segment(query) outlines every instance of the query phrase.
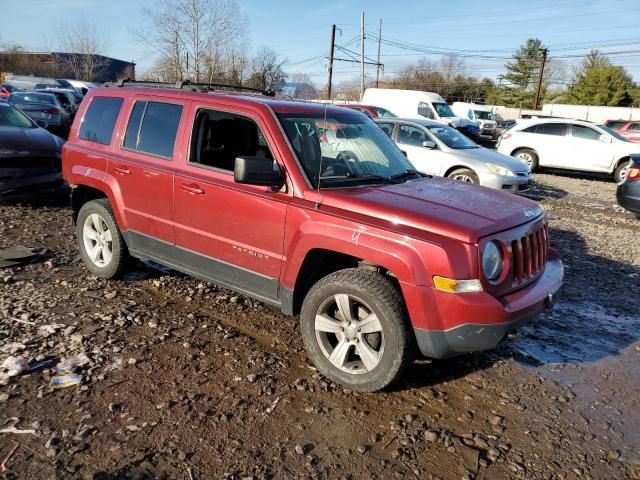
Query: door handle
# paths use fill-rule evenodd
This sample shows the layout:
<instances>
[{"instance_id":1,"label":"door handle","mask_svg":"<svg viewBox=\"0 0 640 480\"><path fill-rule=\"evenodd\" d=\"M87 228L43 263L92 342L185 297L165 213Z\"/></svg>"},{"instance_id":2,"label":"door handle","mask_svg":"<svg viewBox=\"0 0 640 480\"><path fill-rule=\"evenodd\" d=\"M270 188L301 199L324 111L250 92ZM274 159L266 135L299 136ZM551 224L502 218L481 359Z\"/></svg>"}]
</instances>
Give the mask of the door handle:
<instances>
[{"instance_id":1,"label":"door handle","mask_svg":"<svg viewBox=\"0 0 640 480\"><path fill-rule=\"evenodd\" d=\"M182 190L187 192L191 194L196 194L201 195L205 193L205 191L197 185L193 184L181 184L180 187Z\"/></svg>"},{"instance_id":2,"label":"door handle","mask_svg":"<svg viewBox=\"0 0 640 480\"><path fill-rule=\"evenodd\" d=\"M123 175L129 175L131 174L131 170L123 166L114 166L113 168L115 172L119 173Z\"/></svg>"}]
</instances>

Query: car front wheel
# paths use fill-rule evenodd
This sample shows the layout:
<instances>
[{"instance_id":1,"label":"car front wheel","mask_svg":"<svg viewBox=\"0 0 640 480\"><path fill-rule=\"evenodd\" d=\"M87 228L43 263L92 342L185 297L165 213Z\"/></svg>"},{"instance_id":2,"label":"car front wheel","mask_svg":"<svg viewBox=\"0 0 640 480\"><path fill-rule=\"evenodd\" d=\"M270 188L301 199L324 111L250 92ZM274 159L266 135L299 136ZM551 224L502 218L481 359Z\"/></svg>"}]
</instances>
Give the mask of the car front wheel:
<instances>
[{"instance_id":1,"label":"car front wheel","mask_svg":"<svg viewBox=\"0 0 640 480\"><path fill-rule=\"evenodd\" d=\"M617 183L621 183L626 179L626 175L630 164L630 160L626 160L626 161L621 162L617 167L614 173L614 178L616 182Z\"/></svg>"},{"instance_id":2,"label":"car front wheel","mask_svg":"<svg viewBox=\"0 0 640 480\"><path fill-rule=\"evenodd\" d=\"M479 184L479 179L477 175L474 171L470 169L463 168L455 170L448 175L448 178L468 183Z\"/></svg>"},{"instance_id":3,"label":"car front wheel","mask_svg":"<svg viewBox=\"0 0 640 480\"><path fill-rule=\"evenodd\" d=\"M411 359L412 338L408 327L401 297L397 288L382 274L358 268L341 270L324 277L310 289L304 300L300 317L301 332L309 358L323 375L347 388L363 391L375 391L386 387L398 378Z\"/></svg>"},{"instance_id":4,"label":"car front wheel","mask_svg":"<svg viewBox=\"0 0 640 480\"><path fill-rule=\"evenodd\" d=\"M538 156L536 152L530 149L520 149L513 153L512 156L524 162L530 169L533 173L538 167L538 160L539 162Z\"/></svg>"}]
</instances>

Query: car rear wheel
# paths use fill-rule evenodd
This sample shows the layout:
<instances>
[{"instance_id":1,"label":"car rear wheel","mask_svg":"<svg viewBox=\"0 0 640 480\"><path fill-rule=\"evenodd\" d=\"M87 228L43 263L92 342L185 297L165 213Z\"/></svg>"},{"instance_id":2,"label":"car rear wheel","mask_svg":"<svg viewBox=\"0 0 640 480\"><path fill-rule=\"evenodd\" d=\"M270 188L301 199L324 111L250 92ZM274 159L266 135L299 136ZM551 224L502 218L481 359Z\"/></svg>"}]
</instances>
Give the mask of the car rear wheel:
<instances>
[{"instance_id":1,"label":"car rear wheel","mask_svg":"<svg viewBox=\"0 0 640 480\"><path fill-rule=\"evenodd\" d=\"M529 168L533 173L539 167L538 160L539 162L538 156L536 152L530 149L519 149L512 154L512 156L521 160L526 163Z\"/></svg>"},{"instance_id":2,"label":"car rear wheel","mask_svg":"<svg viewBox=\"0 0 640 480\"><path fill-rule=\"evenodd\" d=\"M104 199L99 199L88 202L82 206L78 214L76 225L76 233L82 259L91 273L100 278L108 279L120 276L126 271L129 259L128 251L117 224L108 200Z\"/></svg>"},{"instance_id":3,"label":"car rear wheel","mask_svg":"<svg viewBox=\"0 0 640 480\"><path fill-rule=\"evenodd\" d=\"M621 162L617 167L614 173L614 178L617 184L618 183L622 183L626 178L627 172L630 164L630 160L626 160L626 161Z\"/></svg>"},{"instance_id":4,"label":"car rear wheel","mask_svg":"<svg viewBox=\"0 0 640 480\"><path fill-rule=\"evenodd\" d=\"M310 289L304 300L300 317L301 334L308 356L321 373L331 380L348 388L363 391L375 391L386 387L398 378L411 359L412 338L407 323L401 296L397 288L385 277L375 272L358 268L341 270L324 277Z\"/></svg>"},{"instance_id":5,"label":"car rear wheel","mask_svg":"<svg viewBox=\"0 0 640 480\"><path fill-rule=\"evenodd\" d=\"M468 183L479 184L479 179L477 175L474 171L470 169L463 168L452 171L450 174L449 172L448 178Z\"/></svg>"}]
</instances>

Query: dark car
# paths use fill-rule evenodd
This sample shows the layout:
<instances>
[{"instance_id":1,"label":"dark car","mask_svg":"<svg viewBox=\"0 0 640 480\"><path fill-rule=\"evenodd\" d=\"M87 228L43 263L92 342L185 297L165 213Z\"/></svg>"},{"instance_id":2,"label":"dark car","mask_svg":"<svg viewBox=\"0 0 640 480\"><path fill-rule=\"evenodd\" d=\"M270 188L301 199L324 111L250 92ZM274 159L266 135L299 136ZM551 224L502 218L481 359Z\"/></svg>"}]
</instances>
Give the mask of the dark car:
<instances>
[{"instance_id":1,"label":"dark car","mask_svg":"<svg viewBox=\"0 0 640 480\"><path fill-rule=\"evenodd\" d=\"M640 155L631 155L631 161L626 172L625 180L618 185L616 194L618 203L619 205L632 212L640 219Z\"/></svg>"},{"instance_id":2,"label":"dark car","mask_svg":"<svg viewBox=\"0 0 640 480\"><path fill-rule=\"evenodd\" d=\"M10 95L8 102L17 107L29 116L33 120L51 132L66 138L70 127L71 121L69 114L57 98L53 93L27 91L25 92L15 92Z\"/></svg>"},{"instance_id":3,"label":"dark car","mask_svg":"<svg viewBox=\"0 0 640 480\"><path fill-rule=\"evenodd\" d=\"M50 93L55 95L58 100L70 116L70 123L72 122L74 117L77 110L78 105L75 98L69 90L60 88L53 88L50 87L46 88L33 90L37 92Z\"/></svg>"},{"instance_id":4,"label":"dark car","mask_svg":"<svg viewBox=\"0 0 640 480\"><path fill-rule=\"evenodd\" d=\"M64 141L39 126L18 109L7 103L0 103L0 192L23 187L49 183L61 180L61 149Z\"/></svg>"}]
</instances>

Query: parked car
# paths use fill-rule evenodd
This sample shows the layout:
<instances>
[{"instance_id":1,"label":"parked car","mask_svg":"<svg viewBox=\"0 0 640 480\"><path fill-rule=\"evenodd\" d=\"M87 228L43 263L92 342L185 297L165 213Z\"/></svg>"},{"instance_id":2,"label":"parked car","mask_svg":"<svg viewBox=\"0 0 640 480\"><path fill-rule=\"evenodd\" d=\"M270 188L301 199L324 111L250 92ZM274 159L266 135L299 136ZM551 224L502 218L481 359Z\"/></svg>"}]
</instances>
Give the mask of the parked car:
<instances>
[{"instance_id":1,"label":"parked car","mask_svg":"<svg viewBox=\"0 0 640 480\"><path fill-rule=\"evenodd\" d=\"M63 140L40 127L22 112L8 103L0 103L0 192L18 188L54 182L62 180L61 163L61 149Z\"/></svg>"},{"instance_id":2,"label":"parked car","mask_svg":"<svg viewBox=\"0 0 640 480\"><path fill-rule=\"evenodd\" d=\"M618 184L624 179L629 163L629 154L640 153L640 145L630 142L616 132L602 125L597 125L586 121L554 118L522 120L502 135L497 148L499 152L519 158L527 163L534 172L539 167L549 167L572 170L612 174Z\"/></svg>"},{"instance_id":3,"label":"parked car","mask_svg":"<svg viewBox=\"0 0 640 480\"><path fill-rule=\"evenodd\" d=\"M492 107L464 102L453 102L451 106L452 111L457 115L468 119L473 122L477 122L479 130L478 134L482 136L486 136L492 139L496 138L496 134L497 122Z\"/></svg>"},{"instance_id":4,"label":"parked car","mask_svg":"<svg viewBox=\"0 0 640 480\"><path fill-rule=\"evenodd\" d=\"M609 128L615 131L628 140L634 142L640 142L640 121L611 120L607 120L604 125Z\"/></svg>"},{"instance_id":5,"label":"parked car","mask_svg":"<svg viewBox=\"0 0 640 480\"><path fill-rule=\"evenodd\" d=\"M0 101L7 101L11 93L12 92L3 85L0 85Z\"/></svg>"},{"instance_id":6,"label":"parked car","mask_svg":"<svg viewBox=\"0 0 640 480\"><path fill-rule=\"evenodd\" d=\"M388 117L393 118L397 116L388 110L384 108L369 105L355 104L340 104L339 106L343 107L357 110L361 112L374 119L379 118L383 118Z\"/></svg>"},{"instance_id":7,"label":"parked car","mask_svg":"<svg viewBox=\"0 0 640 480\"><path fill-rule=\"evenodd\" d=\"M480 146L456 130L446 125L429 120L393 119L377 120L378 125L387 133L407 156L416 169L427 174L441 176L515 193L526 191L534 179L529 168L524 162Z\"/></svg>"},{"instance_id":8,"label":"parked car","mask_svg":"<svg viewBox=\"0 0 640 480\"><path fill-rule=\"evenodd\" d=\"M72 93L66 89L47 88L43 89L39 89L33 90L37 92L49 93L53 94L58 100L69 116L69 122L72 122L77 110L77 107L75 99Z\"/></svg>"},{"instance_id":9,"label":"parked car","mask_svg":"<svg viewBox=\"0 0 640 480\"><path fill-rule=\"evenodd\" d=\"M516 120L501 120L503 121L498 121L497 124L494 139L497 140L500 138L503 133L513 127L517 122Z\"/></svg>"},{"instance_id":10,"label":"parked car","mask_svg":"<svg viewBox=\"0 0 640 480\"><path fill-rule=\"evenodd\" d=\"M29 92L15 92L11 94L8 100L11 104L19 108L32 119L51 132L56 134L62 137L66 137L70 126L70 116L54 94L50 93L27 91Z\"/></svg>"},{"instance_id":11,"label":"parked car","mask_svg":"<svg viewBox=\"0 0 640 480\"><path fill-rule=\"evenodd\" d=\"M618 204L624 208L634 213L640 220L640 155L631 155L631 161L628 168L625 180L618 185L616 195Z\"/></svg>"},{"instance_id":12,"label":"parked car","mask_svg":"<svg viewBox=\"0 0 640 480\"><path fill-rule=\"evenodd\" d=\"M362 103L383 107L399 117L415 119L429 119L452 126L470 136L478 136L478 125L466 118L456 116L443 98L436 93L411 90L374 88L367 88L362 99Z\"/></svg>"},{"instance_id":13,"label":"parked car","mask_svg":"<svg viewBox=\"0 0 640 480\"><path fill-rule=\"evenodd\" d=\"M300 314L300 331L310 359L326 377L349 388L370 392L393 383L410 361L414 343L424 355L441 358L495 347L513 328L537 315L554 301L563 281L563 264L549 245L549 230L544 211L535 201L501 192L419 174L386 134L367 116L336 106L250 95L230 95L201 88L202 92L176 88L136 88L134 81L119 87L89 90L63 149L63 173L72 190L72 208L80 254L88 270L100 278L113 278L126 272L129 256L149 259L279 307L286 314ZM335 157L323 157L321 143L327 141L316 126L322 125L349 140L353 152L335 151Z\"/></svg>"},{"instance_id":14,"label":"parked car","mask_svg":"<svg viewBox=\"0 0 640 480\"><path fill-rule=\"evenodd\" d=\"M72 86L80 93L84 96L91 89L96 87L96 85L90 82L81 81L77 80L67 79L65 81L69 83Z\"/></svg>"}]
</instances>

